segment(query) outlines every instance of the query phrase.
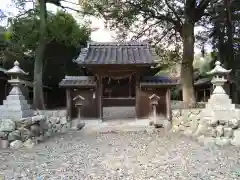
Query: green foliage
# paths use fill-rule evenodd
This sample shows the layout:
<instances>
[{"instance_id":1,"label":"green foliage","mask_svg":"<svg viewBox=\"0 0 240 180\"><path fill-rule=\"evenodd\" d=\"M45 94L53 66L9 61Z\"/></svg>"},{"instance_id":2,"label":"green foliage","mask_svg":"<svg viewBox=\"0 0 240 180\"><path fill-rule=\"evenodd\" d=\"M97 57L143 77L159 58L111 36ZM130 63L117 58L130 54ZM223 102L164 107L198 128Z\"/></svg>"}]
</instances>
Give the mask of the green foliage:
<instances>
[{"instance_id":1,"label":"green foliage","mask_svg":"<svg viewBox=\"0 0 240 180\"><path fill-rule=\"evenodd\" d=\"M90 33L90 29L86 26L79 27L76 21L71 14L66 13L62 11L57 11L56 15L48 13L47 28L47 35L46 39L48 43L52 42L52 41L64 44L68 46L77 46L83 42L85 42L88 40ZM37 47L40 35L39 28L40 21L39 16L39 12L36 10L35 12L31 12L25 17L13 19L12 24L10 28L11 36L11 42L18 48L22 51L35 51L36 47Z\"/></svg>"},{"instance_id":2,"label":"green foliage","mask_svg":"<svg viewBox=\"0 0 240 180\"><path fill-rule=\"evenodd\" d=\"M0 44L3 45L5 41L5 28L0 26Z\"/></svg>"},{"instance_id":3,"label":"green foliage","mask_svg":"<svg viewBox=\"0 0 240 180\"><path fill-rule=\"evenodd\" d=\"M164 69L165 69L181 62L181 52L180 52L177 50L167 50L158 46L158 47L155 48L156 50L157 55L160 57L158 62L160 66Z\"/></svg>"},{"instance_id":4,"label":"green foliage","mask_svg":"<svg viewBox=\"0 0 240 180\"><path fill-rule=\"evenodd\" d=\"M112 0L79 0L79 2L83 8L83 10L87 15L92 14L96 16L103 17L107 21L107 25L112 29L117 31L118 38L122 40L128 38L135 39L139 39L145 37L156 45L160 43L166 45L173 44L181 42L181 37L183 34L183 27L186 17L191 18L193 22L198 22L201 18L205 9L209 4L210 0L161 0L163 1L155 0L140 0L128 1L118 0L120 1Z\"/></svg>"},{"instance_id":5,"label":"green foliage","mask_svg":"<svg viewBox=\"0 0 240 180\"><path fill-rule=\"evenodd\" d=\"M159 75L164 75L162 76L169 75L178 76L177 67L181 62L181 58L182 54L177 49L173 50L167 50L159 46L155 48L156 52L159 57L158 66L160 67L160 71L156 74Z\"/></svg>"},{"instance_id":6,"label":"green foliage","mask_svg":"<svg viewBox=\"0 0 240 180\"><path fill-rule=\"evenodd\" d=\"M210 34L211 39L212 37L212 44L214 49L217 53L217 58L226 64L230 63L226 61L233 61L233 59L232 55L234 54L238 54L240 51L239 41L240 37L239 24L240 26L240 4L238 0L228 1L230 0L221 0L217 2L210 8L209 12L211 15L211 19L210 23L213 25Z\"/></svg>"},{"instance_id":7,"label":"green foliage","mask_svg":"<svg viewBox=\"0 0 240 180\"><path fill-rule=\"evenodd\" d=\"M80 29L79 26L76 22L76 20L72 17L73 16L62 11L58 11L56 15L48 17L48 33L49 39L51 39L55 41L60 43L60 42L70 46L77 46L80 44L84 43L88 40L89 40L90 33L90 29L86 26L82 26Z\"/></svg>"},{"instance_id":8,"label":"green foliage","mask_svg":"<svg viewBox=\"0 0 240 180\"><path fill-rule=\"evenodd\" d=\"M205 74L213 68L212 64L213 60L213 59L211 54L205 54L204 58L203 56L202 58L201 55L197 55L195 56L193 65L194 69L198 70L200 76L202 76L203 77L207 75Z\"/></svg>"},{"instance_id":9,"label":"green foliage","mask_svg":"<svg viewBox=\"0 0 240 180\"><path fill-rule=\"evenodd\" d=\"M181 24L176 22L178 19L174 16L172 12L165 3L164 1L150 0L121 1L110 0L106 1L106 0L101 1L97 0L80 0L80 4L82 5L84 11L87 15L92 14L102 17L107 20L107 25L112 29L116 31L118 36L118 39L122 40L127 38L138 39L147 36L148 40L153 42L154 44L159 42L169 44L173 42L180 41L180 37L178 33L178 29ZM175 6L175 9L179 15L179 17L183 15L183 8L179 7L184 4L179 0L178 0L179 4L172 0L169 2L170 6ZM166 11L162 11L163 8Z\"/></svg>"},{"instance_id":10,"label":"green foliage","mask_svg":"<svg viewBox=\"0 0 240 180\"><path fill-rule=\"evenodd\" d=\"M81 47L85 46L90 37L90 28L86 25L82 25L80 26L72 16L72 15L62 11L59 11L55 14L48 13L47 24L46 50L44 54L44 61L43 78L44 84L51 86L57 86L61 79L67 74L72 75L79 74L81 71L77 65L72 63L72 59L76 57L79 52ZM26 16L13 19L10 27L6 35L7 39L9 39L8 48L5 52L5 58L7 59L7 63L5 63L6 69L12 66L13 61L18 60L23 68L30 73L29 77L33 77L33 67L35 56L36 49L38 45L40 34L39 26L40 22L38 9L33 10L35 11L30 11ZM54 71L55 68L58 71Z\"/></svg>"}]
</instances>

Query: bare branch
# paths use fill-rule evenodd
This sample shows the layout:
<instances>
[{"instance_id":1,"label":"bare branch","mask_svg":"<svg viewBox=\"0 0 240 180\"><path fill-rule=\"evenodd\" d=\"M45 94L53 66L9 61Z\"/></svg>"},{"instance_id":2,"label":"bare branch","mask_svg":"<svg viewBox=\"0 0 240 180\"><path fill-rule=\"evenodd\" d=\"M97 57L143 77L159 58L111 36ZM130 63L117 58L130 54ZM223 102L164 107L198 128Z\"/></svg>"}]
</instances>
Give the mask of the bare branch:
<instances>
[{"instance_id":1,"label":"bare branch","mask_svg":"<svg viewBox=\"0 0 240 180\"><path fill-rule=\"evenodd\" d=\"M61 2L64 2L69 3L75 5L79 5L80 7L80 4L79 3L75 3L70 1L65 0L61 0Z\"/></svg>"},{"instance_id":2,"label":"bare branch","mask_svg":"<svg viewBox=\"0 0 240 180\"><path fill-rule=\"evenodd\" d=\"M197 22L201 19L204 14L205 9L207 8L209 4L212 0L202 0L199 4L195 9L195 22Z\"/></svg>"},{"instance_id":3,"label":"bare branch","mask_svg":"<svg viewBox=\"0 0 240 180\"><path fill-rule=\"evenodd\" d=\"M133 37L134 39L138 39L142 37L143 35L144 37L144 34L154 26L160 23L160 21L159 21L155 22L155 23L150 25L145 29Z\"/></svg>"},{"instance_id":4,"label":"bare branch","mask_svg":"<svg viewBox=\"0 0 240 180\"><path fill-rule=\"evenodd\" d=\"M165 3L167 6L173 13L179 22L179 24L181 24L182 26L183 23L181 19L178 15L174 8L169 4L168 0L165 0Z\"/></svg>"},{"instance_id":5,"label":"bare branch","mask_svg":"<svg viewBox=\"0 0 240 180\"><path fill-rule=\"evenodd\" d=\"M68 9L74 11L78 13L80 13L84 15L93 15L93 14L86 12L76 9L69 7L61 5L58 7L61 7L63 9Z\"/></svg>"},{"instance_id":6,"label":"bare branch","mask_svg":"<svg viewBox=\"0 0 240 180\"><path fill-rule=\"evenodd\" d=\"M26 10L26 11L22 13L17 15L17 17L21 17L28 14L29 13L33 11L37 11L37 9L28 9L30 10Z\"/></svg>"},{"instance_id":7,"label":"bare branch","mask_svg":"<svg viewBox=\"0 0 240 180\"><path fill-rule=\"evenodd\" d=\"M157 40L159 41L155 43L155 46L166 37L169 32L170 31L174 29L174 27L171 27L169 28L163 32L162 36Z\"/></svg>"},{"instance_id":8,"label":"bare branch","mask_svg":"<svg viewBox=\"0 0 240 180\"><path fill-rule=\"evenodd\" d=\"M149 17L154 19L166 21L170 23L171 23L177 27L179 27L176 29L180 29L179 26L181 26L180 22L177 21L179 20L176 20L171 17L164 14L157 13L153 10L145 7L144 8L139 4L133 3L132 1L128 1L125 3L129 3L128 4L135 7L136 9L137 10L142 13L143 17L149 16Z\"/></svg>"}]
</instances>

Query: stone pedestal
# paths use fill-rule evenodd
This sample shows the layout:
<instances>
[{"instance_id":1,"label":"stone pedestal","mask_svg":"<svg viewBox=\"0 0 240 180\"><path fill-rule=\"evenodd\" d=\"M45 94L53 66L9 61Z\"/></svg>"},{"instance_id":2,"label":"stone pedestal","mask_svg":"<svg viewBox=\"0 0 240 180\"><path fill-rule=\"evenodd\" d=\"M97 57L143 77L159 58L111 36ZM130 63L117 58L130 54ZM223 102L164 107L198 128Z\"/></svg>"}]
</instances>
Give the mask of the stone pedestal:
<instances>
[{"instance_id":1,"label":"stone pedestal","mask_svg":"<svg viewBox=\"0 0 240 180\"><path fill-rule=\"evenodd\" d=\"M203 135L208 137L210 136L215 138L216 144L221 146L224 145L228 145L233 137L234 132L239 126L239 110L235 108L235 104L232 104L232 101L226 93L223 88L224 83L227 81L223 76L227 74L232 70L226 70L220 66L220 62L216 62L216 65L214 69L208 73L214 75L213 80L212 78L212 83L215 87L213 93L201 113L201 118L199 127L197 133L199 135Z\"/></svg>"},{"instance_id":2,"label":"stone pedestal","mask_svg":"<svg viewBox=\"0 0 240 180\"><path fill-rule=\"evenodd\" d=\"M19 67L19 63L17 61L14 63L14 67L5 73L11 76L11 78L8 82L12 85L12 89L6 99L6 100L3 101L3 105L1 106L0 107L0 119L10 119L16 121L20 120L21 118L30 117L34 115L33 111L30 109L30 105L27 102L27 101L23 95L20 88L20 82L19 76L27 74Z\"/></svg>"},{"instance_id":3,"label":"stone pedestal","mask_svg":"<svg viewBox=\"0 0 240 180\"><path fill-rule=\"evenodd\" d=\"M235 104L232 104L232 101L226 93L223 88L224 83L227 81L224 77L224 75L229 73L232 70L226 70L220 66L220 62L216 61L216 67L211 71L207 74L211 74L215 75L212 80L212 83L215 87L213 93L207 103L204 110L203 110L201 114L201 118L202 120L207 122L209 125L213 126L224 125L228 124L229 120L236 119L238 119L238 112L235 107Z\"/></svg>"},{"instance_id":4,"label":"stone pedestal","mask_svg":"<svg viewBox=\"0 0 240 180\"><path fill-rule=\"evenodd\" d=\"M7 96L6 100L3 101L3 105L1 106L0 107L0 119L10 119L15 120L17 121L21 119L21 118L30 117L34 115L33 111L30 108L30 106L25 99L26 98L22 95L21 91L18 90L19 87L13 87L13 88L9 95Z\"/></svg>"},{"instance_id":5,"label":"stone pedestal","mask_svg":"<svg viewBox=\"0 0 240 180\"><path fill-rule=\"evenodd\" d=\"M5 148L9 147L15 149L23 147L33 147L34 144L39 142L43 140L42 136L43 137L47 128L45 121L45 117L41 115L37 115L35 116L33 111L30 107L22 93L20 87L21 82L19 76L27 74L19 67L19 63L16 61L13 68L5 72L12 77L8 82L12 85L12 89L7 97L4 101L2 106L0 106L0 147Z\"/></svg>"}]
</instances>

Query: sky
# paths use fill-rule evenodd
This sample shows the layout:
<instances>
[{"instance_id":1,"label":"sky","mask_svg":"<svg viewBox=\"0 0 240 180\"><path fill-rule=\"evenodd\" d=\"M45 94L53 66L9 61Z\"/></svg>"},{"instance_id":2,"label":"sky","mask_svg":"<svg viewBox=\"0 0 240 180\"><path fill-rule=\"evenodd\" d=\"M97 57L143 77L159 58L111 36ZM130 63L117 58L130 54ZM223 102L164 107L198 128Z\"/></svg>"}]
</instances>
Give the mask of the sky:
<instances>
[{"instance_id":1,"label":"sky","mask_svg":"<svg viewBox=\"0 0 240 180\"><path fill-rule=\"evenodd\" d=\"M114 37L115 33L109 30L104 27L104 21L100 19L95 18L91 17L93 18L90 18L91 22L91 27L98 30L94 31L93 33L92 31L91 38L93 41L102 42L107 42L114 41ZM18 11L14 6L11 1L12 0L0 0L0 9L2 9L5 14L12 16L16 16L18 13ZM47 4L47 9L51 11L56 12L59 8L54 5L50 4ZM78 9L79 7L76 5L70 3L66 3L62 2L63 6L65 6L70 7L74 9ZM71 10L66 10L69 12L78 20L79 20L79 18L76 12ZM0 24L5 25L7 24L7 20L4 21L0 23ZM77 0L67 0L75 3L77 3ZM29 4L28 6L29 8L33 5Z\"/></svg>"},{"instance_id":2,"label":"sky","mask_svg":"<svg viewBox=\"0 0 240 180\"><path fill-rule=\"evenodd\" d=\"M92 17L90 18L91 22L91 27L98 30L91 33L91 39L92 41L103 42L109 42L114 41L115 33L106 28L105 29L104 22L102 19L98 19L94 17ZM12 4L11 0L0 0L0 8L6 15L15 16L19 13L17 9L15 8L13 2ZM50 11L56 12L59 8L54 5L48 3L47 8ZM70 7L74 9L79 9L79 6L69 3L63 2L62 5L65 6ZM67 10L70 13L76 18L79 23L81 20L75 11ZM201 51L202 50L196 47L195 48L195 53L200 53ZM1 25L5 25L7 24L7 20L0 22ZM212 47L208 46L206 47L206 51L210 51ZM77 0L67 0L77 4L78 0ZM29 3L28 8L31 8L32 5L30 4ZM199 29L196 30L199 31Z\"/></svg>"}]
</instances>

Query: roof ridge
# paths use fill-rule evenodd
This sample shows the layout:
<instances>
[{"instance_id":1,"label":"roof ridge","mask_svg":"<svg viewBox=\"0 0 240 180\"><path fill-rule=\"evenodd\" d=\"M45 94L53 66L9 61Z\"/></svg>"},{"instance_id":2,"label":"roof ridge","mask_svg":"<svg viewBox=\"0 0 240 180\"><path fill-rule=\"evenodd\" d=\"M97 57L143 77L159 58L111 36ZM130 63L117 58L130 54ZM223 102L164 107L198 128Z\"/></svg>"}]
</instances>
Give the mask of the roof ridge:
<instances>
[{"instance_id":1,"label":"roof ridge","mask_svg":"<svg viewBox=\"0 0 240 180\"><path fill-rule=\"evenodd\" d=\"M148 42L144 41L136 41L120 42L94 42L90 41L92 42L88 42L88 47L91 46L147 46L151 47L149 46L150 44Z\"/></svg>"},{"instance_id":2,"label":"roof ridge","mask_svg":"<svg viewBox=\"0 0 240 180\"><path fill-rule=\"evenodd\" d=\"M146 41L130 41L126 42L88 42L88 44L87 48L83 48L77 59L73 62L84 65L97 64L138 64L145 65L150 66L148 65L156 64L156 60L160 59L159 58L156 53L155 49Z\"/></svg>"}]
</instances>

